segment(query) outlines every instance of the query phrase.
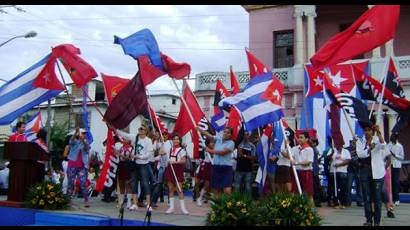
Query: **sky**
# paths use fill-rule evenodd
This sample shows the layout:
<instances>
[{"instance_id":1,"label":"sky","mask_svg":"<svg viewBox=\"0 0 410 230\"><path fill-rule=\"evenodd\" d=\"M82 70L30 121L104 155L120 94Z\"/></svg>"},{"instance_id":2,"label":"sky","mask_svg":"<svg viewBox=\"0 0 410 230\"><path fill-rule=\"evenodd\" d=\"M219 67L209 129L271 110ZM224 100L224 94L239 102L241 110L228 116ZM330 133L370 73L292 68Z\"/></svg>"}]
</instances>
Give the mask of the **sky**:
<instances>
[{"instance_id":1,"label":"sky","mask_svg":"<svg viewBox=\"0 0 410 230\"><path fill-rule=\"evenodd\" d=\"M160 50L178 62L186 62L190 64L192 69L190 78L194 78L197 73L212 71L229 71L229 66L233 65L235 71L248 71L246 56L244 49L249 43L249 15L240 5L130 5L111 6L97 5L17 5L26 12L20 12L13 8L1 8L8 13L0 13L0 43L12 37L25 34L30 31L37 31L37 36L33 38L18 38L0 47L0 78L8 81L37 62L51 52L51 47L66 43L70 43L81 49L82 57L95 68L97 72L119 77L130 78L137 72L137 64L135 60L124 54L120 45L113 44L113 35L124 38L146 27L152 31L158 43ZM151 94L165 93L176 93L171 80L165 75L153 83L147 88ZM194 89L194 81L190 80L190 84Z\"/></svg>"}]
</instances>

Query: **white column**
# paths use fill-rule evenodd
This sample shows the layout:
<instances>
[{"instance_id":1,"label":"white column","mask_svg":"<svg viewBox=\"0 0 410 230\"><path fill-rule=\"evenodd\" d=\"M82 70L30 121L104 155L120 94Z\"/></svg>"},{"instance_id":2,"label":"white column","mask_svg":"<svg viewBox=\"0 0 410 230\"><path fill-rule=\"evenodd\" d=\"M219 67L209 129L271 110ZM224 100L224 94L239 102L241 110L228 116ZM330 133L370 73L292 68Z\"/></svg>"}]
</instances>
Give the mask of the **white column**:
<instances>
[{"instance_id":1,"label":"white column","mask_svg":"<svg viewBox=\"0 0 410 230\"><path fill-rule=\"evenodd\" d=\"M378 47L372 50L372 58L380 58L381 56L381 51L380 47ZM368 5L368 7L369 9L373 7L375 5Z\"/></svg>"},{"instance_id":2,"label":"white column","mask_svg":"<svg viewBox=\"0 0 410 230\"><path fill-rule=\"evenodd\" d=\"M303 14L303 6L301 5L295 5L294 8L294 16L296 19L296 28L295 32L296 44L296 51L295 64L298 65L302 65L304 62L304 48L303 50L304 45L303 26L302 18Z\"/></svg>"},{"instance_id":3,"label":"white column","mask_svg":"<svg viewBox=\"0 0 410 230\"><path fill-rule=\"evenodd\" d=\"M315 17L317 16L316 11L316 6L314 5L307 5L309 6L305 6L304 15L307 16L307 58L310 59L314 54L316 50L315 49Z\"/></svg>"},{"instance_id":4,"label":"white column","mask_svg":"<svg viewBox=\"0 0 410 230\"><path fill-rule=\"evenodd\" d=\"M394 39L389 40L385 45L386 55L386 57L394 56L394 48L393 43L394 45Z\"/></svg>"}]
</instances>

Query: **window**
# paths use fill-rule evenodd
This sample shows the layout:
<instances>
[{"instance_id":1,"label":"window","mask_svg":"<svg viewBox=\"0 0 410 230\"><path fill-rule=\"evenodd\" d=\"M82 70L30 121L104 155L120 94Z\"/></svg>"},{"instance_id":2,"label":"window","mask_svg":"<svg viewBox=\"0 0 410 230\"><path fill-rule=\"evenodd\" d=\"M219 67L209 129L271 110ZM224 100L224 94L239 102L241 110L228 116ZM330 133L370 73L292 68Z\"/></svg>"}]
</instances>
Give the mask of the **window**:
<instances>
[{"instance_id":1,"label":"window","mask_svg":"<svg viewBox=\"0 0 410 230\"><path fill-rule=\"evenodd\" d=\"M294 65L294 55L293 57L294 51L293 30L287 31L274 31L274 67L277 68L283 68L290 67Z\"/></svg>"},{"instance_id":2,"label":"window","mask_svg":"<svg viewBox=\"0 0 410 230\"><path fill-rule=\"evenodd\" d=\"M339 27L339 32L341 32L345 30L353 24L351 23L348 23L344 24L340 24ZM364 59L364 54L361 54L357 56L351 59Z\"/></svg>"},{"instance_id":3,"label":"window","mask_svg":"<svg viewBox=\"0 0 410 230\"><path fill-rule=\"evenodd\" d=\"M175 105L176 105L176 99L174 98L172 98L172 104Z\"/></svg>"}]
</instances>

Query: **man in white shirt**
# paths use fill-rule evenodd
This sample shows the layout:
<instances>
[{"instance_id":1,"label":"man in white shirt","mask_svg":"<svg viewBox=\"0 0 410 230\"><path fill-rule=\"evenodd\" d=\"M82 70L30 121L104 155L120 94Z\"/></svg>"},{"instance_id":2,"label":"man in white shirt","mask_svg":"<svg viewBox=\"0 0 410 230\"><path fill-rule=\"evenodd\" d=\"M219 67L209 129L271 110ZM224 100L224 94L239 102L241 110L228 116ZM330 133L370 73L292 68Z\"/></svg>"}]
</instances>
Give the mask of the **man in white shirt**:
<instances>
[{"instance_id":1,"label":"man in white shirt","mask_svg":"<svg viewBox=\"0 0 410 230\"><path fill-rule=\"evenodd\" d=\"M398 142L397 138L397 134L392 134L390 138L390 142L391 141L388 145L388 149L390 152L392 157L391 158L391 163L392 169L391 167L392 183L392 195L394 204L397 206L399 205L400 180L400 174L402 163L400 162L404 160L404 150L402 144Z\"/></svg>"},{"instance_id":2,"label":"man in white shirt","mask_svg":"<svg viewBox=\"0 0 410 230\"><path fill-rule=\"evenodd\" d=\"M347 170L351 157L350 153L347 149L343 148L344 142L343 144L343 140L342 143L338 143L337 147L334 149L332 157L330 169L330 173L333 175L336 169L336 175L337 191L338 191L337 195L339 206L335 206L335 208L339 208L344 209L347 204L347 192Z\"/></svg>"},{"instance_id":3,"label":"man in white shirt","mask_svg":"<svg viewBox=\"0 0 410 230\"><path fill-rule=\"evenodd\" d=\"M131 181L133 193L137 194L138 186L138 182L141 181L141 189L145 195L147 204L150 204L151 192L151 186L149 182L150 176L150 169L149 160L153 152L153 147L151 139L147 135L148 130L147 126L143 124L139 129L138 135L133 134L129 134L120 130L116 130L118 135L119 136L126 139L131 141L131 143L134 147L135 153L134 157L137 167L135 172L131 173ZM137 199L133 198L133 204L130 208L130 210L137 210Z\"/></svg>"},{"instance_id":4,"label":"man in white shirt","mask_svg":"<svg viewBox=\"0 0 410 230\"><path fill-rule=\"evenodd\" d=\"M373 226L371 225L379 226L381 218L382 194L382 190L384 185L385 167L384 159L387 157L388 153L385 149L386 145L378 126L376 125L372 127L365 127L365 139L362 141L353 140L356 142L356 151L361 163L360 170L360 177L364 204L364 208L366 220L365 226ZM374 211L373 213L371 204L373 200L374 204Z\"/></svg>"}]
</instances>

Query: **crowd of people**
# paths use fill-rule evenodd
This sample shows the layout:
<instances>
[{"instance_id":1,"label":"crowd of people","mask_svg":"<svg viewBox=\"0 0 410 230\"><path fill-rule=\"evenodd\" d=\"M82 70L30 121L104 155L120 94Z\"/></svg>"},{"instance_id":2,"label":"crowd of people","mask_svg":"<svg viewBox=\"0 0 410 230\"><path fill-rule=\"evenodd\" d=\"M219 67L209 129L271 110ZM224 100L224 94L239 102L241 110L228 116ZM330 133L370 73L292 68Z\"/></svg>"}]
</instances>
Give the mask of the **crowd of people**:
<instances>
[{"instance_id":1,"label":"crowd of people","mask_svg":"<svg viewBox=\"0 0 410 230\"><path fill-rule=\"evenodd\" d=\"M303 132L298 135L296 141L285 141L289 148L285 145L280 149L273 148L268 157L266 187L260 195L286 192L298 194L300 189L317 208L321 207L323 202L327 201L328 206L342 209L351 206L353 200L352 185L355 184L355 198L358 206L363 206L366 220L365 225L380 225L382 205L384 203L389 217L394 217L393 206L399 206L400 176L401 162L404 158L403 146L399 143L396 134L391 134L390 141L387 145L378 127L375 125L364 128L365 134L362 139L354 138L346 149L343 141L328 140L329 148L322 153L318 151L318 140L309 136L309 132ZM189 215L185 202L183 184L186 179L186 164L190 161L186 146L179 135L151 129L145 125L140 126L137 134L129 134L108 125L115 133L115 145L111 147L120 160L118 167L116 180L117 208L123 205L132 211L144 206L149 209L158 208L158 202L164 202L164 184L168 189L168 209L165 213L173 213L175 209L175 193L178 194L179 206L183 214ZM208 200L209 195L218 197L221 193L230 194L234 190L254 196L253 186L257 161L256 145L259 137L245 131L241 142L236 144L232 139L233 129L227 126L221 135L213 135L198 128L198 132L206 137L206 153L195 162L196 167L191 168L193 180L193 199L199 207ZM86 139L86 134L84 130L77 128L67 139L67 144L63 154L67 160L60 174L55 178L50 169L46 169L45 162L38 161L38 165L46 179L60 182L66 185L67 194L72 195L81 190L85 207L89 207L89 195L87 187L90 183L90 178L95 180L95 173L89 166L89 157L90 147ZM17 125L17 132L10 137L10 141L26 141L24 135L24 123L20 121ZM36 141L44 150L48 151L45 141L46 131L41 130ZM327 184L327 196L323 197L324 191L320 170L322 164ZM385 182L385 177L391 177L391 185ZM75 189L76 180L79 189ZM271 145L275 146L273 137Z\"/></svg>"}]
</instances>

